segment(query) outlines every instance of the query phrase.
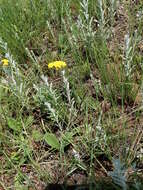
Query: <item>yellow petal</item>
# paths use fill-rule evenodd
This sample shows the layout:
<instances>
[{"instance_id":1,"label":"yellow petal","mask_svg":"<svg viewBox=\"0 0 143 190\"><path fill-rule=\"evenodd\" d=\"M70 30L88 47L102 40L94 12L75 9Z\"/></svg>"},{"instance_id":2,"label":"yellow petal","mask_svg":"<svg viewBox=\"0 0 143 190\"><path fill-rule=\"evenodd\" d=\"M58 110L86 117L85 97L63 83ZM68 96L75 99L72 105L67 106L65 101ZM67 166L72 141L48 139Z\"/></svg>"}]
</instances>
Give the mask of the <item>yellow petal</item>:
<instances>
[{"instance_id":1,"label":"yellow petal","mask_svg":"<svg viewBox=\"0 0 143 190\"><path fill-rule=\"evenodd\" d=\"M8 66L8 59L2 59L1 61L3 65L4 66Z\"/></svg>"},{"instance_id":2,"label":"yellow petal","mask_svg":"<svg viewBox=\"0 0 143 190\"><path fill-rule=\"evenodd\" d=\"M54 61L56 62L52 62L48 64L48 67L49 69L54 68L57 70L63 68L67 66L67 64L65 62L61 61Z\"/></svg>"}]
</instances>

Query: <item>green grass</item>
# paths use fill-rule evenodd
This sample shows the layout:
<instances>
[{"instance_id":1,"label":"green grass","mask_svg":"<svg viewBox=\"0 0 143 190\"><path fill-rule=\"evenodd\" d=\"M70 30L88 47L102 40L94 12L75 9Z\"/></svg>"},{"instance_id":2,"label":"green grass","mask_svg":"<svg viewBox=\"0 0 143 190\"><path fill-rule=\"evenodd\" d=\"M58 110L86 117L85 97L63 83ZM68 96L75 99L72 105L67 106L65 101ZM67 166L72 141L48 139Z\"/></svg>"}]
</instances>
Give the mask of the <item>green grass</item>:
<instances>
[{"instance_id":1,"label":"green grass","mask_svg":"<svg viewBox=\"0 0 143 190\"><path fill-rule=\"evenodd\" d=\"M33 0L13 0L0 0L0 59L6 58L10 61L8 66L0 65L0 160L2 164L0 166L0 188L9 189L27 189L30 187L34 188L38 185L41 189L45 187L47 183L61 183L65 181L69 183L75 183L76 176L80 174L79 183L83 183L100 178L112 179L114 183L126 189L126 182L134 180L134 181L142 179L141 168L143 161L142 152L142 142L143 138L142 127L142 78L143 74L142 33L142 21L143 15L142 11L143 5L142 0L135 4L130 3L122 0L121 2L108 0L82 0L78 1L74 0L45 0L41 1ZM67 67L63 70L48 69L48 63L58 60L67 62ZM136 163L136 169L133 168Z\"/></svg>"}]
</instances>

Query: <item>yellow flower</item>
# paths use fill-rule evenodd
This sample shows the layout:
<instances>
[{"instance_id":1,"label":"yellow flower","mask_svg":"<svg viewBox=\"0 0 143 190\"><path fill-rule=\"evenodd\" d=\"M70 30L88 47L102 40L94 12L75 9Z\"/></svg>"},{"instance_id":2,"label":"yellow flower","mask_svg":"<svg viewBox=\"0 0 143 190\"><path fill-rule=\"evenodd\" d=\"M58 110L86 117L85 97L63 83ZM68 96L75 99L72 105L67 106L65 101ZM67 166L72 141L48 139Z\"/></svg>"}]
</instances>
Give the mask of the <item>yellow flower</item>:
<instances>
[{"instance_id":1,"label":"yellow flower","mask_svg":"<svg viewBox=\"0 0 143 190\"><path fill-rule=\"evenodd\" d=\"M57 70L58 70L67 66L67 64L65 62L61 61L54 61L56 62L52 62L48 64L48 68L50 69L55 68Z\"/></svg>"},{"instance_id":2,"label":"yellow flower","mask_svg":"<svg viewBox=\"0 0 143 190\"><path fill-rule=\"evenodd\" d=\"M3 66L8 66L8 59L2 59L1 61Z\"/></svg>"}]
</instances>

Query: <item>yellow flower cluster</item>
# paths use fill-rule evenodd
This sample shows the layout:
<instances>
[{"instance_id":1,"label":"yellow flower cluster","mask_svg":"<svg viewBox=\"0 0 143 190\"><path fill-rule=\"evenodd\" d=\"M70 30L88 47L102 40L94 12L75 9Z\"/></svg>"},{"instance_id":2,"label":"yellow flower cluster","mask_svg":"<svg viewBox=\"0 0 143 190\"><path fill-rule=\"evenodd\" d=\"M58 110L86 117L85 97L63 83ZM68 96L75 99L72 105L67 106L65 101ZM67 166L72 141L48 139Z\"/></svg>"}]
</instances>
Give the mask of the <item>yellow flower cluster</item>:
<instances>
[{"instance_id":1,"label":"yellow flower cluster","mask_svg":"<svg viewBox=\"0 0 143 190\"><path fill-rule=\"evenodd\" d=\"M65 62L61 61L54 61L56 62L52 62L48 64L48 68L50 69L55 68L57 70L58 70L67 66L67 64Z\"/></svg>"},{"instance_id":2,"label":"yellow flower cluster","mask_svg":"<svg viewBox=\"0 0 143 190\"><path fill-rule=\"evenodd\" d=\"M8 66L8 59L2 59L1 62L3 66Z\"/></svg>"}]
</instances>

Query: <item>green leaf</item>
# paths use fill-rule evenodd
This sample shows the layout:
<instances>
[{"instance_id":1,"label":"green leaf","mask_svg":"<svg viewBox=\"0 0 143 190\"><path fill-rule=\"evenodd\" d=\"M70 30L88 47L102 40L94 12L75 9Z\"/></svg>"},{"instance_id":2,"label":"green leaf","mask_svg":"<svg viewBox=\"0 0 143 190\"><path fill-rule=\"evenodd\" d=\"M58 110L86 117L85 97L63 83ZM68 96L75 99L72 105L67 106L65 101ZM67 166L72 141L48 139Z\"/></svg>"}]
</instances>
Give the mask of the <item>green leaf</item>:
<instances>
[{"instance_id":1,"label":"green leaf","mask_svg":"<svg viewBox=\"0 0 143 190\"><path fill-rule=\"evenodd\" d=\"M47 133L44 135L44 139L48 145L49 145L53 148L59 150L60 148L60 144L56 136L52 133Z\"/></svg>"},{"instance_id":2,"label":"green leaf","mask_svg":"<svg viewBox=\"0 0 143 190\"><path fill-rule=\"evenodd\" d=\"M8 127L14 131L17 132L21 132L22 128L22 126L21 122L17 120L12 118L8 118L7 121L8 119Z\"/></svg>"}]
</instances>

